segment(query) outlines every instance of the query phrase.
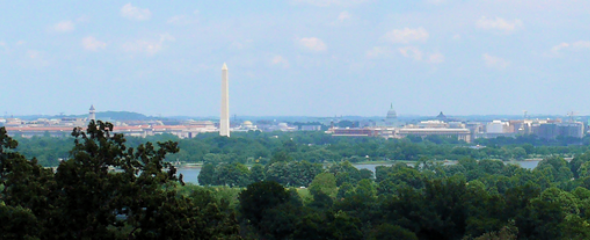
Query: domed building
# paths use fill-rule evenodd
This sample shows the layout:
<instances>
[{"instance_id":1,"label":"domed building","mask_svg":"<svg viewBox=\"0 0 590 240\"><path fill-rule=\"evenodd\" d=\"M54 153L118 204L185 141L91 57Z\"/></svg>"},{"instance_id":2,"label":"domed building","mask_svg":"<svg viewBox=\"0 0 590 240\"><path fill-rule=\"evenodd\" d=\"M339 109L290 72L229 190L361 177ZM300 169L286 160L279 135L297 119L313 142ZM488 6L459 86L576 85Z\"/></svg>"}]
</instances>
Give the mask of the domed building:
<instances>
[{"instance_id":1,"label":"domed building","mask_svg":"<svg viewBox=\"0 0 590 240\"><path fill-rule=\"evenodd\" d=\"M448 120L447 116L444 115L442 111L441 111L437 117L436 116L436 120L438 120L442 122L446 122Z\"/></svg>"},{"instance_id":2,"label":"domed building","mask_svg":"<svg viewBox=\"0 0 590 240\"><path fill-rule=\"evenodd\" d=\"M398 124L398 120L396 111L393 108L393 104L391 104L391 108L388 111L386 117L384 121L387 126L397 126Z\"/></svg>"},{"instance_id":3,"label":"domed building","mask_svg":"<svg viewBox=\"0 0 590 240\"><path fill-rule=\"evenodd\" d=\"M235 129L238 131L249 131L254 130L252 131L258 130L257 126L255 125L250 121L244 121L239 128L240 129Z\"/></svg>"},{"instance_id":4,"label":"domed building","mask_svg":"<svg viewBox=\"0 0 590 240\"><path fill-rule=\"evenodd\" d=\"M244 121L242 125L243 128L248 129L253 129L253 125L254 126L252 122L250 121Z\"/></svg>"}]
</instances>

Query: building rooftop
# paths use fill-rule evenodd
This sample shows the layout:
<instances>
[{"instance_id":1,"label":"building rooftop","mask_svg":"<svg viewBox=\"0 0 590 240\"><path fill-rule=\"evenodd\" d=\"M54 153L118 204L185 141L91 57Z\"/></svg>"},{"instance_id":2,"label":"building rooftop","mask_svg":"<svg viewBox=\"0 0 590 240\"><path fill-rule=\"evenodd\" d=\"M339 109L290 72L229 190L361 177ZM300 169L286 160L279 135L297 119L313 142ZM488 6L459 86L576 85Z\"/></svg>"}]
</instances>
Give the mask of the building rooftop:
<instances>
[{"instance_id":1,"label":"building rooftop","mask_svg":"<svg viewBox=\"0 0 590 240\"><path fill-rule=\"evenodd\" d=\"M469 132L469 129L463 128L405 128L398 130L401 132L428 132L432 131L441 132Z\"/></svg>"}]
</instances>

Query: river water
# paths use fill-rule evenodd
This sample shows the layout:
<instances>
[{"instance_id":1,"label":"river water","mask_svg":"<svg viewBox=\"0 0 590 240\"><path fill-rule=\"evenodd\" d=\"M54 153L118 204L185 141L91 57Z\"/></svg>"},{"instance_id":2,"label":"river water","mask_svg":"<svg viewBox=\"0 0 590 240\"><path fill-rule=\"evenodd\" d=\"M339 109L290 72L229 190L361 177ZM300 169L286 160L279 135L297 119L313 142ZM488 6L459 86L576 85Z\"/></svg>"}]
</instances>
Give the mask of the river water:
<instances>
[{"instance_id":1,"label":"river water","mask_svg":"<svg viewBox=\"0 0 590 240\"><path fill-rule=\"evenodd\" d=\"M532 160L528 161L508 161L504 163L507 164L515 164L527 169L533 169L537 166L540 161L541 160ZM373 171L371 172L375 172L376 167L379 166L388 166L394 165L391 163L387 163L389 164L358 164L354 165L356 168L361 169L367 169ZM457 163L457 161L448 161L443 164L445 165L453 165ZM412 166L415 164L411 163L408 163L408 165Z\"/></svg>"},{"instance_id":2,"label":"river water","mask_svg":"<svg viewBox=\"0 0 590 240\"><path fill-rule=\"evenodd\" d=\"M177 172L183 174L183 181L189 183L198 184L198 176L200 172L201 168L177 168ZM509 161L505 163L515 164L527 169L534 169L538 164L541 160L533 160L529 161ZM375 168L378 166L390 166L393 164L390 163L386 164L355 164L354 166L360 169L368 169L375 173ZM449 165L456 164L456 161L449 161L444 163Z\"/></svg>"}]
</instances>

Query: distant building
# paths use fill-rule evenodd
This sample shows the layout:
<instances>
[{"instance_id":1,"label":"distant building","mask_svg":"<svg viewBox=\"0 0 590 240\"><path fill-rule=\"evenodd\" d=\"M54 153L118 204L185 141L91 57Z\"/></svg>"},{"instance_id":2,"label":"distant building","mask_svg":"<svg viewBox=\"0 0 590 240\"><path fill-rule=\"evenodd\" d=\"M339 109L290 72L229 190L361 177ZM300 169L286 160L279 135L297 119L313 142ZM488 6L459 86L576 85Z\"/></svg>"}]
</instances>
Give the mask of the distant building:
<instances>
[{"instance_id":1,"label":"distant building","mask_svg":"<svg viewBox=\"0 0 590 240\"><path fill-rule=\"evenodd\" d=\"M493 134L499 134L506 133L510 132L510 124L507 122L503 122L500 120L493 120L493 121L486 124L486 133Z\"/></svg>"},{"instance_id":2,"label":"distant building","mask_svg":"<svg viewBox=\"0 0 590 240\"><path fill-rule=\"evenodd\" d=\"M297 127L295 126L290 126L286 123L280 123L277 125L278 129L276 130L285 131L296 131L297 129Z\"/></svg>"},{"instance_id":3,"label":"distant building","mask_svg":"<svg viewBox=\"0 0 590 240\"><path fill-rule=\"evenodd\" d=\"M509 125L512 131L513 132L518 135L528 135L532 133L533 120L529 120L523 119L525 120L511 120L509 121Z\"/></svg>"},{"instance_id":4,"label":"distant building","mask_svg":"<svg viewBox=\"0 0 590 240\"><path fill-rule=\"evenodd\" d=\"M403 123L399 121L397 113L393 107L393 104L391 104L385 115L385 118L376 120L377 121L371 120L359 120L359 125L354 127L362 128L369 127L379 127L384 128L382 127L391 128L389 129L397 128L403 125Z\"/></svg>"},{"instance_id":5,"label":"distant building","mask_svg":"<svg viewBox=\"0 0 590 240\"><path fill-rule=\"evenodd\" d=\"M584 136L584 124L580 122L571 122L567 123L562 123L558 124L559 126L561 136L577 138L583 138Z\"/></svg>"},{"instance_id":6,"label":"distant building","mask_svg":"<svg viewBox=\"0 0 590 240\"><path fill-rule=\"evenodd\" d=\"M21 126L19 127L6 127L7 132L9 136L14 137L16 136L26 138L31 138L36 136L39 137L47 135L51 137L65 137L70 135L74 127L56 126L58 127L39 127Z\"/></svg>"},{"instance_id":7,"label":"distant building","mask_svg":"<svg viewBox=\"0 0 590 240\"><path fill-rule=\"evenodd\" d=\"M258 131L259 130L256 125L255 125L250 121L244 121L241 125L233 129L232 130L232 131L239 132L256 131Z\"/></svg>"},{"instance_id":8,"label":"distant building","mask_svg":"<svg viewBox=\"0 0 590 240\"><path fill-rule=\"evenodd\" d=\"M378 136L378 132L374 130L366 128L355 128L351 129L333 129L332 132L332 136L337 137L369 137Z\"/></svg>"},{"instance_id":9,"label":"distant building","mask_svg":"<svg viewBox=\"0 0 590 240\"><path fill-rule=\"evenodd\" d=\"M422 121L417 124L417 125L413 126L411 125L407 127L411 128L437 128L435 129L444 128L449 128L449 124L446 123L440 120L428 120L426 121Z\"/></svg>"},{"instance_id":10,"label":"distant building","mask_svg":"<svg viewBox=\"0 0 590 240\"><path fill-rule=\"evenodd\" d=\"M24 124L24 123L21 119L17 118L7 118L6 121L5 126L9 127L14 126L20 126Z\"/></svg>"},{"instance_id":11,"label":"distant building","mask_svg":"<svg viewBox=\"0 0 590 240\"><path fill-rule=\"evenodd\" d=\"M477 139L479 135L485 134L485 124L478 122L467 122L469 123L465 123L465 127L470 130L471 134L471 139Z\"/></svg>"},{"instance_id":12,"label":"distant building","mask_svg":"<svg viewBox=\"0 0 590 240\"><path fill-rule=\"evenodd\" d=\"M253 130L257 130L256 124L255 126L251 121L244 121L241 127L243 129L248 131Z\"/></svg>"},{"instance_id":13,"label":"distant building","mask_svg":"<svg viewBox=\"0 0 590 240\"><path fill-rule=\"evenodd\" d=\"M118 133L122 134L127 137L140 137L144 138L150 135L154 135L152 127L149 125L137 125L135 126L115 126L113 129L113 133ZM153 126L156 127L158 126Z\"/></svg>"},{"instance_id":14,"label":"distant building","mask_svg":"<svg viewBox=\"0 0 590 240\"><path fill-rule=\"evenodd\" d=\"M556 138L559 134L558 128L557 124L553 123L549 123L545 124L541 124L536 130L536 135L541 138L548 139L552 139Z\"/></svg>"},{"instance_id":15,"label":"distant building","mask_svg":"<svg viewBox=\"0 0 590 240\"><path fill-rule=\"evenodd\" d=\"M517 132L514 131L514 126L511 125L510 122L504 122L500 120L494 120L491 122L489 122L485 124L485 132L477 134L476 133L476 138L487 138L508 137L513 137L517 135Z\"/></svg>"},{"instance_id":16,"label":"distant building","mask_svg":"<svg viewBox=\"0 0 590 240\"><path fill-rule=\"evenodd\" d=\"M384 120L385 125L388 126L397 127L399 124L397 114L395 110L393 108L393 104L391 104L391 106L386 115L386 117Z\"/></svg>"},{"instance_id":17,"label":"distant building","mask_svg":"<svg viewBox=\"0 0 590 240\"><path fill-rule=\"evenodd\" d=\"M85 127L86 125L86 121L84 118L66 117L62 117L59 125L64 126L68 126Z\"/></svg>"},{"instance_id":18,"label":"distant building","mask_svg":"<svg viewBox=\"0 0 590 240\"><path fill-rule=\"evenodd\" d=\"M564 137L583 138L584 134L584 127L583 123L577 122L570 122L568 123L550 123L540 124L536 129L535 133L538 137L546 139L554 139L560 136Z\"/></svg>"},{"instance_id":19,"label":"distant building","mask_svg":"<svg viewBox=\"0 0 590 240\"><path fill-rule=\"evenodd\" d=\"M322 125L300 125L299 128L300 131L321 131L322 127Z\"/></svg>"},{"instance_id":20,"label":"distant building","mask_svg":"<svg viewBox=\"0 0 590 240\"><path fill-rule=\"evenodd\" d=\"M441 113L436 120L432 120L422 121L414 125L407 125L403 128L399 129L397 133L399 137L415 136L419 136L423 138L429 136L440 136L452 138L457 138L458 140L462 140L468 143L471 142L472 138L471 131L467 129L465 124L460 122L445 122L441 120L450 120Z\"/></svg>"},{"instance_id":21,"label":"distant building","mask_svg":"<svg viewBox=\"0 0 590 240\"><path fill-rule=\"evenodd\" d=\"M112 132L123 134L127 137L144 137L162 134L171 134L181 138L195 138L199 133L208 132L213 132L218 131L213 122L207 121L197 122L191 121L181 125L164 125L160 122L155 122L149 123L128 125L124 123L116 123ZM38 136L63 137L69 136L75 127L80 127L83 131L88 127L84 123L84 119L76 118L62 118L61 121L57 120L38 119L37 121L32 121L25 124L16 124L5 127L9 136L17 136L27 138Z\"/></svg>"},{"instance_id":22,"label":"distant building","mask_svg":"<svg viewBox=\"0 0 590 240\"><path fill-rule=\"evenodd\" d=\"M448 118L444 115L442 111L441 111L437 117L436 116L436 120L438 120L442 122L446 122Z\"/></svg>"},{"instance_id":23,"label":"distant building","mask_svg":"<svg viewBox=\"0 0 590 240\"><path fill-rule=\"evenodd\" d=\"M96 111L93 105L92 104L89 110L88 122L92 121L96 121Z\"/></svg>"},{"instance_id":24,"label":"distant building","mask_svg":"<svg viewBox=\"0 0 590 240\"><path fill-rule=\"evenodd\" d=\"M190 126L199 128L204 129L213 130L216 128L214 123L211 121L191 121L193 120L186 122L185 126L186 125L188 125Z\"/></svg>"},{"instance_id":25,"label":"distant building","mask_svg":"<svg viewBox=\"0 0 590 240\"><path fill-rule=\"evenodd\" d=\"M419 136L423 138L429 136L440 136L452 138L457 138L458 140L462 140L468 143L472 142L471 141L471 133L469 129L463 128L455 128L457 129L449 128L401 128L398 133L402 137L406 137L410 135L415 136Z\"/></svg>"}]
</instances>

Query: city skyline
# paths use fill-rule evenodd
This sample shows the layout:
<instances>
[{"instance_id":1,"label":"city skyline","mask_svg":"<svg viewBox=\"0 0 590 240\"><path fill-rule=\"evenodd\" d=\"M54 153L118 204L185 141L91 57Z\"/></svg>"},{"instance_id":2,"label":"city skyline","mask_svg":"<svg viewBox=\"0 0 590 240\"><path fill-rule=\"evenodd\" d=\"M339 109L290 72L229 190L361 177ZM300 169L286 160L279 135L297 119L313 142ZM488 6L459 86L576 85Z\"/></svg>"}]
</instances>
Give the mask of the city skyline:
<instances>
[{"instance_id":1,"label":"city skyline","mask_svg":"<svg viewBox=\"0 0 590 240\"><path fill-rule=\"evenodd\" d=\"M6 19L0 25L0 73L5 91L0 97L3 104L0 112L12 115L83 113L91 103L101 109L137 112L152 116L218 116L219 97L218 64L225 62L232 66L232 114L253 116L332 116L336 115L383 116L391 101L399 115L431 116L442 110L451 115L521 115L523 110L539 115L563 115L572 110L581 115L590 115L585 105L590 70L585 67L590 49L589 17L590 3L571 0L477 1L467 2L452 0L397 2L362 0L290 0L286 1L258 1L246 3L235 1L170 3L113 1L106 3L28 2L3 2L0 12Z\"/></svg>"}]
</instances>

